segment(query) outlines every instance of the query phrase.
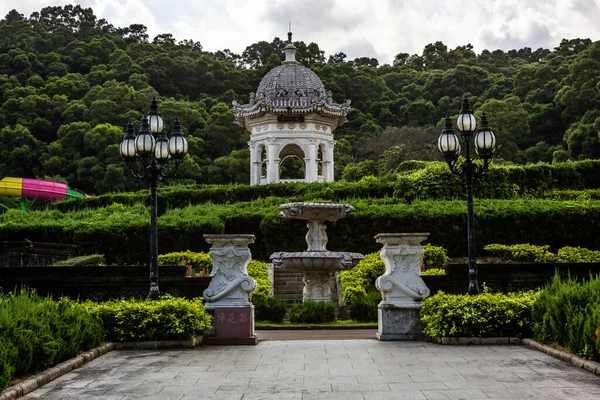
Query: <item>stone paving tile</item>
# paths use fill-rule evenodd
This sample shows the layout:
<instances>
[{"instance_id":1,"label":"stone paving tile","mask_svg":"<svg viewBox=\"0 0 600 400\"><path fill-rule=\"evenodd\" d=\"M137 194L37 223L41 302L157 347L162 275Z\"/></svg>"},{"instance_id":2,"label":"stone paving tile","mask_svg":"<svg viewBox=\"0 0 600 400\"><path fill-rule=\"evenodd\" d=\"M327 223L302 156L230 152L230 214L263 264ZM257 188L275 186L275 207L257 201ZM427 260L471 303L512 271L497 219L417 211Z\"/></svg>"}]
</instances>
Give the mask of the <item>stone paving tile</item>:
<instances>
[{"instance_id":1,"label":"stone paving tile","mask_svg":"<svg viewBox=\"0 0 600 400\"><path fill-rule=\"evenodd\" d=\"M600 378L582 369L522 346L445 346L421 342L379 342L375 340L323 340L319 341L267 341L255 346L200 347L195 349L172 351L117 351L111 352L27 395L24 399L65 400L119 400L272 399L339 399L348 400L403 399L426 400L440 399L547 400L600 400Z\"/></svg>"}]
</instances>

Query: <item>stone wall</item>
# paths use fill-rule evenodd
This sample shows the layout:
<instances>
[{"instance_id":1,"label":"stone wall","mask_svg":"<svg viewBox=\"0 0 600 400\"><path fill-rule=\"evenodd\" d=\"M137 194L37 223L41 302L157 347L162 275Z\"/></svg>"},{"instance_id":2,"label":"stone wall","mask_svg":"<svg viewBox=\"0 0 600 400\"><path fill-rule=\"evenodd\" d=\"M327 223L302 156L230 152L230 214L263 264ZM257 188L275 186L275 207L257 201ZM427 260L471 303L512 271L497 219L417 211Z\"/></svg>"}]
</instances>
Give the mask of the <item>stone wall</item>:
<instances>
[{"instance_id":1,"label":"stone wall","mask_svg":"<svg viewBox=\"0 0 600 400\"><path fill-rule=\"evenodd\" d=\"M77 251L77 245L54 243L23 241L0 241L0 267L28 267L50 265L56 262L75 256Z\"/></svg>"},{"instance_id":2,"label":"stone wall","mask_svg":"<svg viewBox=\"0 0 600 400\"><path fill-rule=\"evenodd\" d=\"M148 295L149 287L149 266L110 266L88 267L47 267L5 267L0 269L0 290L7 292L22 286L33 288L41 295L50 295L54 297L67 296L71 298L89 299L97 301L104 301L117 298L143 298ZM186 266L160 266L159 271L159 283L161 294L170 294L174 296L189 298L201 297L203 292L208 286L211 278L185 278Z\"/></svg>"}]
</instances>

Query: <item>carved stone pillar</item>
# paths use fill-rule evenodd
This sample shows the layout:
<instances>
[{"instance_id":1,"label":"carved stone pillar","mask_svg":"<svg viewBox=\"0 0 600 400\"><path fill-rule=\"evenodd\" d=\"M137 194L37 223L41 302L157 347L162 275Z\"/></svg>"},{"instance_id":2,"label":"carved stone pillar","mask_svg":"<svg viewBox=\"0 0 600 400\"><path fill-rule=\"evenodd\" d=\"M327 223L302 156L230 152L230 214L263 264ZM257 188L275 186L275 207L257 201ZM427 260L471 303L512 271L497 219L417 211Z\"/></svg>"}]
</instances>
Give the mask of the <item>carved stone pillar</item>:
<instances>
[{"instance_id":1,"label":"carved stone pillar","mask_svg":"<svg viewBox=\"0 0 600 400\"><path fill-rule=\"evenodd\" d=\"M276 146L273 140L269 140L267 151L267 183L275 183L279 181L278 158L276 152Z\"/></svg>"},{"instance_id":2,"label":"carved stone pillar","mask_svg":"<svg viewBox=\"0 0 600 400\"><path fill-rule=\"evenodd\" d=\"M376 336L380 340L419 340L423 338L421 321L419 317L420 301L430 295L430 291L420 276L421 266L423 258L423 248L421 243L428 238L428 233L393 233L389 234L378 234L375 238L377 242L384 244L380 254L386 268L385 273L376 279L376 287L382 294L382 300L378 307L378 332Z\"/></svg>"},{"instance_id":3,"label":"carved stone pillar","mask_svg":"<svg viewBox=\"0 0 600 400\"><path fill-rule=\"evenodd\" d=\"M251 259L251 255L248 245L254 242L254 235L248 234L208 234L203 237L212 246L209 253L213 263L211 275L212 279L208 287L203 293L206 303L206 309L213 314L214 322L215 336L206 338L204 342L214 344L257 344L257 338L254 331L254 308L249 299L249 294L256 288L256 281L247 274L247 265Z\"/></svg>"}]
</instances>

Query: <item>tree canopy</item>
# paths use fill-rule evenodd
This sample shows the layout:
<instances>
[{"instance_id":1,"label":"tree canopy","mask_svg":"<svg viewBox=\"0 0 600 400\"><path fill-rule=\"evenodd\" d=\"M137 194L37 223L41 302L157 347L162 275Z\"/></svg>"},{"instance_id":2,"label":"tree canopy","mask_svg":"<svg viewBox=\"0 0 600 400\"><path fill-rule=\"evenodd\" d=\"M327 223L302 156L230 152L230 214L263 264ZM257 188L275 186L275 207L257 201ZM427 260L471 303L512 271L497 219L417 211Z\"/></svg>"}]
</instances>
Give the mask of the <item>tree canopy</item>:
<instances>
[{"instance_id":1,"label":"tree canopy","mask_svg":"<svg viewBox=\"0 0 600 400\"><path fill-rule=\"evenodd\" d=\"M239 55L227 49L212 52L204 51L201 43L164 33L150 39L145 26L116 27L79 4L43 8L27 17L13 9L0 22L0 175L30 177L63 176L71 185L90 193L137 189L140 183L130 178L117 150L126 121L132 118L137 128L152 96L157 95L167 124L179 115L190 143L189 155L182 165L180 182L217 183L248 182L249 170L248 134L232 122L231 101L246 102L266 72L283 61L285 41L278 38L251 44ZM600 157L600 42L579 39L563 39L555 49L484 50L476 55L470 43L451 49L440 41L426 45L421 54L410 55L399 49L392 65L381 65L377 59L363 56L350 61L343 52L327 56L317 43L294 42L299 51L299 62L315 71L338 103L350 98L353 109L346 124L336 131L336 178L358 179L365 174L391 174L402 160L436 158L435 142L445 114L457 116L463 92L469 94L478 116L485 109L499 142L498 156L506 162L520 163Z\"/></svg>"}]
</instances>

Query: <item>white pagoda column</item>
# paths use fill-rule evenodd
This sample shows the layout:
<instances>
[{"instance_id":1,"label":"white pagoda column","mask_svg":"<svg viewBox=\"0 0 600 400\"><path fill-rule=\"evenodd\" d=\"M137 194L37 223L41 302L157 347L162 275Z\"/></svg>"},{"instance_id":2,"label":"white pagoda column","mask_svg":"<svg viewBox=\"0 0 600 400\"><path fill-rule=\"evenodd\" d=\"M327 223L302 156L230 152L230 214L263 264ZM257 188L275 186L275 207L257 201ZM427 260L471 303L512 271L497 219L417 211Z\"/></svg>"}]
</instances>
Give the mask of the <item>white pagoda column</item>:
<instances>
[{"instance_id":1,"label":"white pagoda column","mask_svg":"<svg viewBox=\"0 0 600 400\"><path fill-rule=\"evenodd\" d=\"M334 147L335 141L327 145L325 149L325 153L323 156L326 161L323 166L323 173L326 182L334 182Z\"/></svg>"},{"instance_id":2,"label":"white pagoda column","mask_svg":"<svg viewBox=\"0 0 600 400\"><path fill-rule=\"evenodd\" d=\"M306 182L316 182L318 173L317 163L316 158L317 160L317 153L316 144L311 142L308 146L308 153L305 159L305 178Z\"/></svg>"},{"instance_id":3,"label":"white pagoda column","mask_svg":"<svg viewBox=\"0 0 600 400\"><path fill-rule=\"evenodd\" d=\"M250 148L250 185L254 185L259 184L260 174L260 160L257 160L257 145L251 142L247 142Z\"/></svg>"},{"instance_id":4,"label":"white pagoda column","mask_svg":"<svg viewBox=\"0 0 600 400\"><path fill-rule=\"evenodd\" d=\"M269 141L268 145L267 156L267 183L276 183L278 180L278 175L279 175L277 162L276 161L277 156L276 155L276 147L274 141Z\"/></svg>"}]
</instances>

